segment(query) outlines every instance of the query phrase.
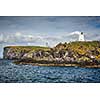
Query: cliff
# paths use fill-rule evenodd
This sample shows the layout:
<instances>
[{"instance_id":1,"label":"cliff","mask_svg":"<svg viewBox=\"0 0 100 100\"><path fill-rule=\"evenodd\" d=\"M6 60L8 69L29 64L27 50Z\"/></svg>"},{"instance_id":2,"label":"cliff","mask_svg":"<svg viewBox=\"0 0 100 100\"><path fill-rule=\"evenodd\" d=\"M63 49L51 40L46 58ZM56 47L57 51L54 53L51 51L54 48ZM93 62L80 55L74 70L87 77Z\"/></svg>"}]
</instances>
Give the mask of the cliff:
<instances>
[{"instance_id":1,"label":"cliff","mask_svg":"<svg viewBox=\"0 0 100 100\"><path fill-rule=\"evenodd\" d=\"M5 46L3 55L4 59L16 60L18 60L14 62L17 64L33 64L33 65L35 64L40 65L38 64L48 65L46 64L51 65L49 64L54 65L60 65L65 66L69 64L71 64L75 66L75 64L84 66L87 65L99 65L100 63L100 42L98 41L92 41L90 42L77 42L63 43L65 44L60 43L54 47L52 48L43 47L35 46L12 46L6 47Z\"/></svg>"},{"instance_id":2,"label":"cliff","mask_svg":"<svg viewBox=\"0 0 100 100\"><path fill-rule=\"evenodd\" d=\"M33 46L7 46L9 47L4 47L3 57L4 59L13 60L17 60L21 59L30 58L38 57L38 53L45 51L43 52L45 52L50 50L51 49L47 47Z\"/></svg>"}]
</instances>

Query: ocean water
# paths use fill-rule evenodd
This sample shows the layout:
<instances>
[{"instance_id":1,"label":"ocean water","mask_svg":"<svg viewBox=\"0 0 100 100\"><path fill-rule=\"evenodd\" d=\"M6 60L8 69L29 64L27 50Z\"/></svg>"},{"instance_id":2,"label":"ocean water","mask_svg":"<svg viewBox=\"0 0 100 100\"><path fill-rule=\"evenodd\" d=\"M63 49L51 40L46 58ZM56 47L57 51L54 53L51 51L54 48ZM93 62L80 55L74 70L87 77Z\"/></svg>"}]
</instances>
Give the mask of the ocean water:
<instances>
[{"instance_id":1,"label":"ocean water","mask_svg":"<svg viewBox=\"0 0 100 100\"><path fill-rule=\"evenodd\" d=\"M99 83L100 81L100 68L89 68L73 67L43 67L28 65L16 65L11 62L13 61L7 60L0 60L0 83Z\"/></svg>"}]
</instances>

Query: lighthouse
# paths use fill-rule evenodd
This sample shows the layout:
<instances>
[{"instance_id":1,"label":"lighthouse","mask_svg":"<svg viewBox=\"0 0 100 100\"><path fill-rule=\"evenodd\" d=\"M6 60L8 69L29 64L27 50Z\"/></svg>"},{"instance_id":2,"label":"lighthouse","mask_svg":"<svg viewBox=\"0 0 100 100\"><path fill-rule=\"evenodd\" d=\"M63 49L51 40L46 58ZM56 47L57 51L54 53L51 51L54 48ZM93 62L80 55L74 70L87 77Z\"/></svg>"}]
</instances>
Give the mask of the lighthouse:
<instances>
[{"instance_id":1,"label":"lighthouse","mask_svg":"<svg viewBox=\"0 0 100 100\"><path fill-rule=\"evenodd\" d=\"M85 41L83 32L82 31L79 35L79 41Z\"/></svg>"},{"instance_id":2,"label":"lighthouse","mask_svg":"<svg viewBox=\"0 0 100 100\"><path fill-rule=\"evenodd\" d=\"M49 43L47 41L46 43L46 47L49 47Z\"/></svg>"}]
</instances>

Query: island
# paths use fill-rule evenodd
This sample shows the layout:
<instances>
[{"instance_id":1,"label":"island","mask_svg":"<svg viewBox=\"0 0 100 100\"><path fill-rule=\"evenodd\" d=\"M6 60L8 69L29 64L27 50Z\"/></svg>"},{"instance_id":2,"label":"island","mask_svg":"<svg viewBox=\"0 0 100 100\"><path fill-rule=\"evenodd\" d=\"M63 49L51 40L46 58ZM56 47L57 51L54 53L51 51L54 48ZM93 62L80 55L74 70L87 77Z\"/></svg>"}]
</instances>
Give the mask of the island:
<instances>
[{"instance_id":1,"label":"island","mask_svg":"<svg viewBox=\"0 0 100 100\"><path fill-rule=\"evenodd\" d=\"M30 64L34 66L65 66L69 67L72 66L89 67L100 67L100 41L74 41L76 42L72 42L66 43L68 42L62 43L60 43L56 45L56 46L52 48L48 47L34 46L10 46L4 47L3 57L4 59L13 60L13 63L18 64Z\"/></svg>"}]
</instances>

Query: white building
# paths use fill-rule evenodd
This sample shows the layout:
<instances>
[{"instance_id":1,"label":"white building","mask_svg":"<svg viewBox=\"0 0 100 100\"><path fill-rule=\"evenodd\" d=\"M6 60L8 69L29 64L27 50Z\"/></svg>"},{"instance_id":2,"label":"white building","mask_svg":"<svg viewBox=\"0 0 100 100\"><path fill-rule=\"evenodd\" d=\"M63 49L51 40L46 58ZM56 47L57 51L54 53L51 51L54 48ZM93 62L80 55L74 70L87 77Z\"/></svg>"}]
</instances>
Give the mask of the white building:
<instances>
[{"instance_id":1,"label":"white building","mask_svg":"<svg viewBox=\"0 0 100 100\"><path fill-rule=\"evenodd\" d=\"M46 47L49 47L49 43L47 41L46 43Z\"/></svg>"},{"instance_id":2,"label":"white building","mask_svg":"<svg viewBox=\"0 0 100 100\"><path fill-rule=\"evenodd\" d=\"M79 35L79 41L85 41L83 32L82 31Z\"/></svg>"}]
</instances>

